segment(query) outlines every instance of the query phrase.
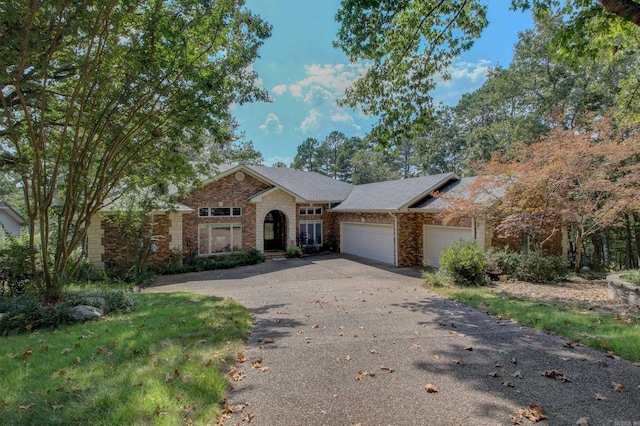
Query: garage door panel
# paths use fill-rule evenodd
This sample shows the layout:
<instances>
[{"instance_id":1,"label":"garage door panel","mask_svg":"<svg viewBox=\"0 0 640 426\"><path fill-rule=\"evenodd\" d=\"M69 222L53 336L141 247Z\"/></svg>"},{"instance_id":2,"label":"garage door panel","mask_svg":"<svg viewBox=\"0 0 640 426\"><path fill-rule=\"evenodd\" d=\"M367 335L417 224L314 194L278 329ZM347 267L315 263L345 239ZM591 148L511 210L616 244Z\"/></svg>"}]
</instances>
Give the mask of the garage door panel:
<instances>
[{"instance_id":1,"label":"garage door panel","mask_svg":"<svg viewBox=\"0 0 640 426\"><path fill-rule=\"evenodd\" d=\"M395 258L395 246L394 229L393 225L380 225L362 224L341 222L341 251L345 253L356 255L387 263L394 264Z\"/></svg>"},{"instance_id":2,"label":"garage door panel","mask_svg":"<svg viewBox=\"0 0 640 426\"><path fill-rule=\"evenodd\" d=\"M473 240L473 236L471 228L440 226L427 226L425 225L423 229L423 235L424 265L440 268L440 253L445 249L451 246L457 241L462 239L467 240Z\"/></svg>"}]
</instances>

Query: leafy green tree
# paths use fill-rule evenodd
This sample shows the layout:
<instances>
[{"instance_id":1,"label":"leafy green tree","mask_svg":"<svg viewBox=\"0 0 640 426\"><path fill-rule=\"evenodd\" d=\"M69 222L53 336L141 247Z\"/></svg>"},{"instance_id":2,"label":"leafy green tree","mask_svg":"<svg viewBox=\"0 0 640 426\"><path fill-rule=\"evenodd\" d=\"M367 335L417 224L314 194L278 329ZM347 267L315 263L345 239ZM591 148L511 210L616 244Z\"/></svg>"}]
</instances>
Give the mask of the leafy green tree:
<instances>
[{"instance_id":1,"label":"leafy green tree","mask_svg":"<svg viewBox=\"0 0 640 426\"><path fill-rule=\"evenodd\" d=\"M400 178L397 172L387 161L387 157L380 151L369 148L367 149L361 149L355 152L352 159L353 174L352 179L352 184L363 184L391 180Z\"/></svg>"},{"instance_id":2,"label":"leafy green tree","mask_svg":"<svg viewBox=\"0 0 640 426\"><path fill-rule=\"evenodd\" d=\"M321 159L318 154L318 150L320 146L320 142L314 138L307 138L297 149L297 153L292 164L292 167L297 170L320 172Z\"/></svg>"},{"instance_id":3,"label":"leafy green tree","mask_svg":"<svg viewBox=\"0 0 640 426\"><path fill-rule=\"evenodd\" d=\"M386 144L394 144L415 130L424 130L435 108L430 93L434 88L436 76L449 77L447 70L453 59L472 46L488 23L486 17L486 3L480 0L428 0L406 1L378 0L343 0L335 19L340 25L335 46L341 48L353 62L366 61L370 66L367 72L346 91L342 104L353 108L360 106L365 113L381 117L372 131L372 137ZM630 0L511 0L513 9L532 9L536 18L551 14L560 14L566 24L553 36L553 48L559 56L571 57L577 64L584 57L601 59L608 55L636 55L638 28L640 24L640 3ZM623 82L618 104L634 111L639 110L637 99L640 87L640 73L635 66Z\"/></svg>"},{"instance_id":4,"label":"leafy green tree","mask_svg":"<svg viewBox=\"0 0 640 426\"><path fill-rule=\"evenodd\" d=\"M234 143L226 145L219 155L224 163L233 164L256 165L264 165L264 159L262 153L256 151L252 141L235 141Z\"/></svg>"},{"instance_id":5,"label":"leafy green tree","mask_svg":"<svg viewBox=\"0 0 640 426\"><path fill-rule=\"evenodd\" d=\"M229 106L268 98L256 85L256 75L250 67L262 43L270 34L270 26L244 8L243 1L159 0L144 1L94 0L75 2L17 0L0 4L0 102L0 139L2 153L15 159L15 170L21 179L33 248L36 231L40 233L42 272L34 271L47 296L56 297L81 260L74 253L84 239L92 217L111 199L117 199L131 187L149 187L152 192L166 192L169 183L195 174L188 160L188 153L202 151L204 140L230 141L235 127Z\"/></svg>"}]
</instances>

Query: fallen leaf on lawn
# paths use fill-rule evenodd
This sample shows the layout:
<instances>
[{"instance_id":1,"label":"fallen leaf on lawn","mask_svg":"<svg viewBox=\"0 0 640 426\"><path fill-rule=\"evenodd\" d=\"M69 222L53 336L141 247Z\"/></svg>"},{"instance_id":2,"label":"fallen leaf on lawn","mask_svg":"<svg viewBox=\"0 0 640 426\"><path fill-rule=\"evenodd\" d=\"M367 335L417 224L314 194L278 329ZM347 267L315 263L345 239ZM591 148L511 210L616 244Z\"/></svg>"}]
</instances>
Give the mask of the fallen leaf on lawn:
<instances>
[{"instance_id":1,"label":"fallen leaf on lawn","mask_svg":"<svg viewBox=\"0 0 640 426\"><path fill-rule=\"evenodd\" d=\"M555 379L559 381L565 382L569 382L570 381L563 372L554 369L550 369L545 371L542 373L543 376Z\"/></svg>"},{"instance_id":2,"label":"fallen leaf on lawn","mask_svg":"<svg viewBox=\"0 0 640 426\"><path fill-rule=\"evenodd\" d=\"M236 357L236 361L239 363L244 363L246 361L246 357L243 352L239 352Z\"/></svg>"},{"instance_id":3,"label":"fallen leaf on lawn","mask_svg":"<svg viewBox=\"0 0 640 426\"><path fill-rule=\"evenodd\" d=\"M391 367L385 366L381 366L380 369L382 370L389 371L387 372L391 373L395 372L395 369Z\"/></svg>"},{"instance_id":4,"label":"fallen leaf on lawn","mask_svg":"<svg viewBox=\"0 0 640 426\"><path fill-rule=\"evenodd\" d=\"M19 409L24 410L26 410L34 406L36 404L32 403L31 404L25 405L21 405L20 404Z\"/></svg>"},{"instance_id":5,"label":"fallen leaf on lawn","mask_svg":"<svg viewBox=\"0 0 640 426\"><path fill-rule=\"evenodd\" d=\"M263 358L259 357L260 358L256 358L252 363L253 368L260 368L263 360Z\"/></svg>"},{"instance_id":6,"label":"fallen leaf on lawn","mask_svg":"<svg viewBox=\"0 0 640 426\"><path fill-rule=\"evenodd\" d=\"M208 359L210 360L207 360L204 364L205 367L210 367L212 364L212 359ZM154 360L154 362L157 366L157 361Z\"/></svg>"},{"instance_id":7,"label":"fallen leaf on lawn","mask_svg":"<svg viewBox=\"0 0 640 426\"><path fill-rule=\"evenodd\" d=\"M609 398L606 397L599 393L596 393L595 395L595 399L599 401L603 401L605 402L609 401Z\"/></svg>"},{"instance_id":8,"label":"fallen leaf on lawn","mask_svg":"<svg viewBox=\"0 0 640 426\"><path fill-rule=\"evenodd\" d=\"M436 387L432 384L428 384L425 386L425 390L429 393L435 393L439 392L438 388Z\"/></svg>"},{"instance_id":9,"label":"fallen leaf on lawn","mask_svg":"<svg viewBox=\"0 0 640 426\"><path fill-rule=\"evenodd\" d=\"M10 359L14 358L16 355L13 353L7 353L6 356Z\"/></svg>"},{"instance_id":10,"label":"fallen leaf on lawn","mask_svg":"<svg viewBox=\"0 0 640 426\"><path fill-rule=\"evenodd\" d=\"M58 374L61 376L64 376L68 373L64 370L60 370Z\"/></svg>"},{"instance_id":11,"label":"fallen leaf on lawn","mask_svg":"<svg viewBox=\"0 0 640 426\"><path fill-rule=\"evenodd\" d=\"M32 346L30 345L25 348L25 351L22 355L22 359L28 359L32 354Z\"/></svg>"},{"instance_id":12,"label":"fallen leaf on lawn","mask_svg":"<svg viewBox=\"0 0 640 426\"><path fill-rule=\"evenodd\" d=\"M57 410L64 407L65 406L61 404L57 405L59 404L54 404L50 406L53 410Z\"/></svg>"},{"instance_id":13,"label":"fallen leaf on lawn","mask_svg":"<svg viewBox=\"0 0 640 426\"><path fill-rule=\"evenodd\" d=\"M626 387L622 384L614 382L611 382L611 386L613 387L615 391L620 393L626 391Z\"/></svg>"}]
</instances>

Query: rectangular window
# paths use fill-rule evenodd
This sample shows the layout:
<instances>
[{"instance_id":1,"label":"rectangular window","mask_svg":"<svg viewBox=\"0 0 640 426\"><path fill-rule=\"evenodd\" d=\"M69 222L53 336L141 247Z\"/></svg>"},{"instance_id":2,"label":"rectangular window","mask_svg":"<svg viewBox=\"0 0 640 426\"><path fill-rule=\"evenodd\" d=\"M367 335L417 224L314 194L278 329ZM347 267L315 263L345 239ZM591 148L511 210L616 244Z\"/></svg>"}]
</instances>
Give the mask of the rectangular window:
<instances>
[{"instance_id":1,"label":"rectangular window","mask_svg":"<svg viewBox=\"0 0 640 426\"><path fill-rule=\"evenodd\" d=\"M299 208L299 214L302 215L321 215L322 213L322 207L310 206L304 206Z\"/></svg>"},{"instance_id":2,"label":"rectangular window","mask_svg":"<svg viewBox=\"0 0 640 426\"><path fill-rule=\"evenodd\" d=\"M301 221L299 225L299 231L301 235L304 235L304 239L301 244L318 245L322 245L322 221Z\"/></svg>"},{"instance_id":3,"label":"rectangular window","mask_svg":"<svg viewBox=\"0 0 640 426\"><path fill-rule=\"evenodd\" d=\"M203 207L199 209L199 217L238 217L242 216L242 209L239 207Z\"/></svg>"},{"instance_id":4,"label":"rectangular window","mask_svg":"<svg viewBox=\"0 0 640 426\"><path fill-rule=\"evenodd\" d=\"M242 226L239 224L200 224L198 229L199 239L199 248L198 253L201 255L206 255L218 253L225 253L242 249Z\"/></svg>"}]
</instances>

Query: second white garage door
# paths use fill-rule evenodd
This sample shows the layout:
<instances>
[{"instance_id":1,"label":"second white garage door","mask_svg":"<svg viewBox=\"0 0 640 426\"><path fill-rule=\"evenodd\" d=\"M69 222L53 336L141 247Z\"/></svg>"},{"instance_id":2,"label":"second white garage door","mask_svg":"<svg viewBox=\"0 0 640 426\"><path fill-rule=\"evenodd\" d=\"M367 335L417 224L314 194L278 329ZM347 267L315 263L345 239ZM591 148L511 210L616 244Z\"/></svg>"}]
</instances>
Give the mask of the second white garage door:
<instances>
[{"instance_id":1,"label":"second white garage door","mask_svg":"<svg viewBox=\"0 0 640 426\"><path fill-rule=\"evenodd\" d=\"M471 228L443 226L433 226L425 225L423 228L424 265L439 268L440 266L439 260L441 251L451 246L457 241L461 239L472 240L473 236Z\"/></svg>"},{"instance_id":2,"label":"second white garage door","mask_svg":"<svg viewBox=\"0 0 640 426\"><path fill-rule=\"evenodd\" d=\"M391 264L395 264L395 250L394 225L378 225L341 222L341 251L344 253L352 254L372 259Z\"/></svg>"}]
</instances>

